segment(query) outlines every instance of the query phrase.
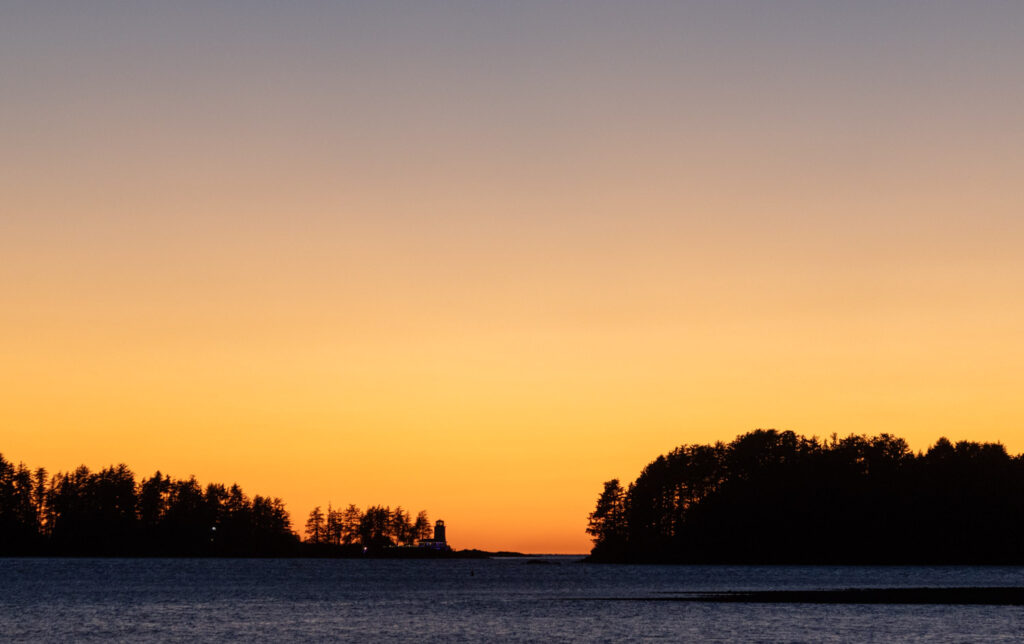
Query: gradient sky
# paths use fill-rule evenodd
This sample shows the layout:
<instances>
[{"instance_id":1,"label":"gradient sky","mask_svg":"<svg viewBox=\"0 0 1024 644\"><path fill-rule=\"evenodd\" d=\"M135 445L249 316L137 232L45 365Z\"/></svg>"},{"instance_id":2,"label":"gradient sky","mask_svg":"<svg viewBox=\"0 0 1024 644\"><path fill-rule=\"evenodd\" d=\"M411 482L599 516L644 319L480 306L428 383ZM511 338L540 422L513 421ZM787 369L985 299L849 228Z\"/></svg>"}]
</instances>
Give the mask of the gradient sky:
<instances>
[{"instance_id":1,"label":"gradient sky","mask_svg":"<svg viewBox=\"0 0 1024 644\"><path fill-rule=\"evenodd\" d=\"M1024 5L1016 2L269 2L9 2L0 4L0 453L51 470L126 462L141 476L160 470L283 497L298 525L314 504L396 504L446 519L454 546L548 552L586 551L585 516L608 478L634 479L646 462L679 444L725 440L755 428L789 429L809 435L893 432L922 450L939 437L1003 442L1012 452L1024 452Z\"/></svg>"}]
</instances>

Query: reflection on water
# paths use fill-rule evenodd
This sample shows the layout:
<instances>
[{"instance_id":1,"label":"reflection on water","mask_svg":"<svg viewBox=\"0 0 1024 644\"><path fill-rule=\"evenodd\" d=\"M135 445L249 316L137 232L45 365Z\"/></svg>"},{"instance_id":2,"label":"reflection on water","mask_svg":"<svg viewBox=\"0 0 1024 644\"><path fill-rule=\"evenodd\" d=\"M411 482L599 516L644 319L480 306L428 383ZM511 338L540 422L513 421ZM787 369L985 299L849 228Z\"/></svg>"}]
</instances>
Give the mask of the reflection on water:
<instances>
[{"instance_id":1,"label":"reflection on water","mask_svg":"<svg viewBox=\"0 0 1024 644\"><path fill-rule=\"evenodd\" d=\"M0 639L17 641L118 640L301 640L320 639L449 641L456 640L546 640L609 641L644 639L707 641L1018 641L1024 633L1024 608L1008 606L753 604L604 601L600 597L643 597L666 592L887 587L1024 586L1024 567L877 567L627 566L576 564L574 558L551 558L558 565L530 565L520 559L478 560L345 560L81 559L0 559Z\"/></svg>"}]
</instances>

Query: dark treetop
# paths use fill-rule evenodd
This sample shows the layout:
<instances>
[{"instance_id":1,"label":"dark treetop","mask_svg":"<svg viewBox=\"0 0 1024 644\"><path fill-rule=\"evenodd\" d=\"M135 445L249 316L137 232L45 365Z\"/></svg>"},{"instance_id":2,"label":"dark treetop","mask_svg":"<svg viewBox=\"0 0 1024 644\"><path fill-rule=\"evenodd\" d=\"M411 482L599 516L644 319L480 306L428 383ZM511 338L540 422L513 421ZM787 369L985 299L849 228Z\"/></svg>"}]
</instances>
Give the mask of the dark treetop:
<instances>
[{"instance_id":1,"label":"dark treetop","mask_svg":"<svg viewBox=\"0 0 1024 644\"><path fill-rule=\"evenodd\" d=\"M1009 456L1001 444L939 441L925 453L912 453L904 440L891 435L808 438L788 431L756 430L725 444L682 446L648 464L634 482L624 489L616 478L605 483L587 527L594 540L590 561L608 562L785 563L1024 563L1024 456Z\"/></svg>"},{"instance_id":2,"label":"dark treetop","mask_svg":"<svg viewBox=\"0 0 1024 644\"><path fill-rule=\"evenodd\" d=\"M289 515L279 497L247 496L238 485L209 484L203 487L193 477L178 480L158 472L137 482L131 470L124 464L93 472L83 466L71 472L49 476L44 468L31 470L23 464L14 465L0 456L0 555L103 556L391 556L401 553L391 545L411 544L429 534L430 526L425 512L420 512L414 521L404 509L373 506L364 511L351 504L343 510L313 511L305 525L305 542L293 532ZM450 554L406 549L402 553L425 556Z\"/></svg>"},{"instance_id":3,"label":"dark treetop","mask_svg":"<svg viewBox=\"0 0 1024 644\"><path fill-rule=\"evenodd\" d=\"M292 531L289 516L280 499L260 496L248 497L238 485L210 484L203 488L194 478L174 479L159 472L136 483L134 473L124 464L93 472L83 466L71 472L48 476L45 469L29 470L23 463L15 466L0 456L0 555L143 556L269 556L295 553L299 541Z\"/></svg>"}]
</instances>

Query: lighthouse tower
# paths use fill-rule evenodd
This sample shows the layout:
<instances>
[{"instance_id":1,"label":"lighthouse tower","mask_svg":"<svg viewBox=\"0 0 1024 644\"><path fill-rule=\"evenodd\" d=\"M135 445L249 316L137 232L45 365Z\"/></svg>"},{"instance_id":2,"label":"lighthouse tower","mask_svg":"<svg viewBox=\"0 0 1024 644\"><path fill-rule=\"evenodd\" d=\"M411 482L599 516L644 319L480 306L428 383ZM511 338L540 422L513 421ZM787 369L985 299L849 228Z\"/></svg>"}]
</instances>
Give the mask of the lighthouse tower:
<instances>
[{"instance_id":1,"label":"lighthouse tower","mask_svg":"<svg viewBox=\"0 0 1024 644\"><path fill-rule=\"evenodd\" d=\"M451 550L446 541L446 527L443 520L437 520L433 530L433 539L423 539L418 542L419 548L427 548L437 550L447 551Z\"/></svg>"}]
</instances>

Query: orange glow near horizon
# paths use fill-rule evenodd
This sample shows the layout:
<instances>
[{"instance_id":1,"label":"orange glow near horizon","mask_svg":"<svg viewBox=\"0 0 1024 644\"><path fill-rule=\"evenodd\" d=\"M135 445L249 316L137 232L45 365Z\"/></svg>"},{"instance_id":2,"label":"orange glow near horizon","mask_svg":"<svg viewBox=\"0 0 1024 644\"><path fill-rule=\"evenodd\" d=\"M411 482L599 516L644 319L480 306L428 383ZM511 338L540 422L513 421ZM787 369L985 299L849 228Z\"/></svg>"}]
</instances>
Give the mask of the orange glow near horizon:
<instances>
[{"instance_id":1,"label":"orange glow near horizon","mask_svg":"<svg viewBox=\"0 0 1024 644\"><path fill-rule=\"evenodd\" d=\"M757 427L809 435L894 433L922 451L940 437L998 442L1024 453L1024 408L1020 403L1024 349L1024 210L1020 8L936 8L922 15L903 8L668 7L628 10L569 2L555 7L264 8L241 17L199 6L128 13L93 6L58 16L28 6L0 20L0 76L9 80L0 127L0 454L55 471L125 462L141 477L160 471L283 498L298 529L313 505L396 505L446 520L455 547L563 553L587 552L586 519L605 479L633 480L648 461L680 444L726 441Z\"/></svg>"}]
</instances>

